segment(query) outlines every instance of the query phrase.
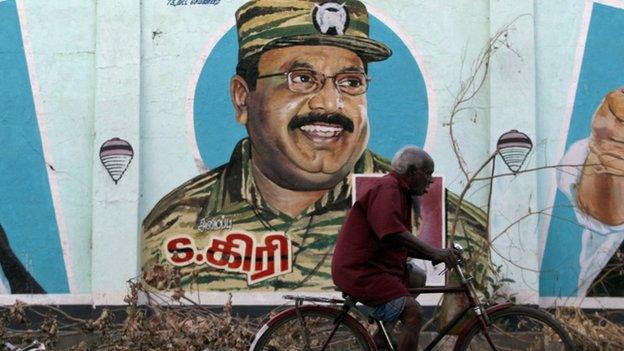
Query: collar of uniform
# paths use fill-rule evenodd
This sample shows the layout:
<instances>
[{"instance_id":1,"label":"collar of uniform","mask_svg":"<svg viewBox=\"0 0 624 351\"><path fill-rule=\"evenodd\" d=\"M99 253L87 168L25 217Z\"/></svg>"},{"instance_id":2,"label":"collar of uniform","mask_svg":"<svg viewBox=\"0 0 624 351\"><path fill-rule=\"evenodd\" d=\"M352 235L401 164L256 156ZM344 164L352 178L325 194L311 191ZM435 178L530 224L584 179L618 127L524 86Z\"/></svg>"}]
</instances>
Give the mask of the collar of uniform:
<instances>
[{"instance_id":1,"label":"collar of uniform","mask_svg":"<svg viewBox=\"0 0 624 351\"><path fill-rule=\"evenodd\" d=\"M243 201L261 211L269 211L285 219L291 219L290 217L271 207L261 196L255 184L252 173L251 158L251 142L248 137L238 143L233 152L229 162L221 174L217 185L213 194L218 197L210 202L206 212L210 214L220 214ZM350 205L352 178L352 172L332 189L327 192L322 198L303 212L298 218L322 212L326 210L333 209L333 205L344 202ZM354 173L371 173L381 171L374 165L382 160L367 149L363 154L354 167Z\"/></svg>"}]
</instances>

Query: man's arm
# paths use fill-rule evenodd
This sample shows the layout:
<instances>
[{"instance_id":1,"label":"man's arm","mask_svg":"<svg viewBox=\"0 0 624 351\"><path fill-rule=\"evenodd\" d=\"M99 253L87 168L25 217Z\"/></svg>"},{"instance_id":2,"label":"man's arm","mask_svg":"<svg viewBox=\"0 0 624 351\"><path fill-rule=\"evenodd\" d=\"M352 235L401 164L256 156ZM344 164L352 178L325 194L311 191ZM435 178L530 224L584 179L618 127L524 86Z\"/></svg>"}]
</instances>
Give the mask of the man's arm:
<instances>
[{"instance_id":1,"label":"man's arm","mask_svg":"<svg viewBox=\"0 0 624 351\"><path fill-rule=\"evenodd\" d=\"M413 235L412 233L406 231L400 233L390 234L385 237L382 241L384 244L407 249L409 257L431 261L435 264L444 262L447 267L453 267L458 260L458 255L454 249L438 249Z\"/></svg>"}]
</instances>

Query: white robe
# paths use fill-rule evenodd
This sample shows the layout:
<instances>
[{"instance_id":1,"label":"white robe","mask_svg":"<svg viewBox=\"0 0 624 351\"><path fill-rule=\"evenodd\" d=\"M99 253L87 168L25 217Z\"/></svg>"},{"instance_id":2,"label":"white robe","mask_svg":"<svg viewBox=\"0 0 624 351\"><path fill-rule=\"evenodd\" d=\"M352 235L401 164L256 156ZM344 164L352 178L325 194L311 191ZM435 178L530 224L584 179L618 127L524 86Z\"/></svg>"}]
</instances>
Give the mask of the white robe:
<instances>
[{"instance_id":1,"label":"white robe","mask_svg":"<svg viewBox=\"0 0 624 351\"><path fill-rule=\"evenodd\" d=\"M610 226L596 220L576 207L576 193L582 167L560 167L557 172L557 183L559 190L563 192L574 206L574 210L578 223L585 228L582 234L582 247L579 258L580 264L580 273L578 279L578 297L585 297L591 284L618 249L624 238L624 225ZM573 144L562 158L561 165L583 165L588 154L588 145L589 139L583 139Z\"/></svg>"}]
</instances>

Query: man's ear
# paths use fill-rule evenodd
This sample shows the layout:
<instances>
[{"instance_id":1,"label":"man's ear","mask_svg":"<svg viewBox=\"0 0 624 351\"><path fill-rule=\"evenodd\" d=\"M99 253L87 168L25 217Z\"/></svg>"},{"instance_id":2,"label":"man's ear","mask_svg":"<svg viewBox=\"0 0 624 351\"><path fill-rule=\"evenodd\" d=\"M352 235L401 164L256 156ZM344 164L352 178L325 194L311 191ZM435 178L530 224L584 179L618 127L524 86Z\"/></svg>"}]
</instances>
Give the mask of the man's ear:
<instances>
[{"instance_id":1,"label":"man's ear","mask_svg":"<svg viewBox=\"0 0 624 351\"><path fill-rule=\"evenodd\" d=\"M249 94L249 88L245 80L239 75L235 75L231 80L230 90L232 102L236 111L236 119L238 123L245 125L248 120L248 110L247 101Z\"/></svg>"}]
</instances>

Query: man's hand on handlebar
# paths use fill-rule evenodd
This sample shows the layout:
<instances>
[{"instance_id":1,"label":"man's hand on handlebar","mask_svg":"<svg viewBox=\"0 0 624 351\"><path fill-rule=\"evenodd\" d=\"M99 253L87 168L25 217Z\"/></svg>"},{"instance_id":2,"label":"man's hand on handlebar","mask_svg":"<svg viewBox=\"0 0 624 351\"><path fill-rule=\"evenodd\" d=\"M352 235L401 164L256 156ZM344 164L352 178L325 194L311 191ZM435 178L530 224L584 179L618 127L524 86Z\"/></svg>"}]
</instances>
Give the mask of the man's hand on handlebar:
<instances>
[{"instance_id":1,"label":"man's hand on handlebar","mask_svg":"<svg viewBox=\"0 0 624 351\"><path fill-rule=\"evenodd\" d=\"M383 239L385 244L393 246L405 248L407 251L409 257L433 261L434 265L444 262L447 268L454 268L457 263L462 259L462 253L463 249L458 244L454 244L451 248L443 249L438 249L415 236L411 232L405 232L392 234L388 235Z\"/></svg>"},{"instance_id":2,"label":"man's hand on handlebar","mask_svg":"<svg viewBox=\"0 0 624 351\"><path fill-rule=\"evenodd\" d=\"M432 264L436 265L440 263L444 263L448 269L455 267L457 263L461 260L462 256L462 252L460 249L453 247L447 248L438 250L432 260Z\"/></svg>"}]
</instances>

